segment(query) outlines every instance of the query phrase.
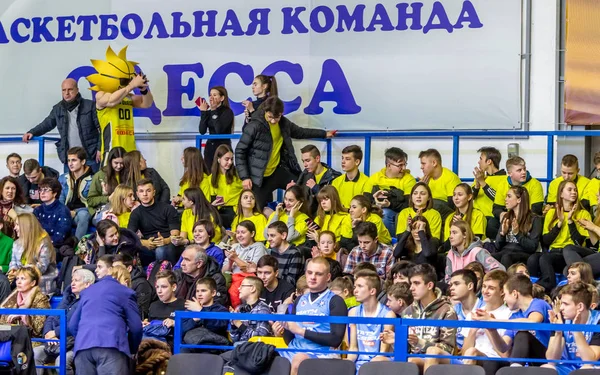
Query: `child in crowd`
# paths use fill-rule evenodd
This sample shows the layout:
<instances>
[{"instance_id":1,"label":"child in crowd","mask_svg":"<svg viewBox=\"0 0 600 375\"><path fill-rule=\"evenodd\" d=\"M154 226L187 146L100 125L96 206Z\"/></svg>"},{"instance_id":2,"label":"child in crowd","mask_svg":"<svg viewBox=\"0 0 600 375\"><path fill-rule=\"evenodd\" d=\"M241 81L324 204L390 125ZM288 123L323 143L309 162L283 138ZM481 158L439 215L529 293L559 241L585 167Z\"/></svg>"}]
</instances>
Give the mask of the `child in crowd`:
<instances>
[{"instance_id":1,"label":"child in crowd","mask_svg":"<svg viewBox=\"0 0 600 375\"><path fill-rule=\"evenodd\" d=\"M356 195L350 203L349 215L345 217L342 222L340 246L348 250L355 248L358 244L355 233L354 232L358 224L362 222L368 222L374 224L377 230L377 237L380 242L387 245L391 244L391 237L389 232L385 226L381 217L378 212L379 208L371 205L368 199L363 195Z\"/></svg>"},{"instance_id":2,"label":"child in crowd","mask_svg":"<svg viewBox=\"0 0 600 375\"><path fill-rule=\"evenodd\" d=\"M269 218L268 224L278 221L281 221L287 224L288 230L287 241L297 246L303 245L306 240L306 234L308 229L307 224L308 215L306 214L307 208L306 199L300 186L295 185L287 189L284 196L284 203L279 203L276 209ZM265 238L267 235L267 230L265 230Z\"/></svg>"},{"instance_id":3,"label":"child in crowd","mask_svg":"<svg viewBox=\"0 0 600 375\"><path fill-rule=\"evenodd\" d=\"M346 208L349 208L351 200L356 196L365 193L365 186L369 178L358 170L363 158L363 151L359 146L355 145L345 147L342 151L342 156L341 165L342 169L345 173L333 180L334 181L330 184L338 191L342 205Z\"/></svg>"},{"instance_id":4,"label":"child in crowd","mask_svg":"<svg viewBox=\"0 0 600 375\"><path fill-rule=\"evenodd\" d=\"M271 255L277 259L279 267L279 274L281 278L293 285L295 285L296 281L302 274L304 267L304 259L297 247L293 246L287 241L288 233L288 227L283 221L277 221L270 224L267 229L267 236L270 247L268 251Z\"/></svg>"},{"instance_id":5,"label":"child in crowd","mask_svg":"<svg viewBox=\"0 0 600 375\"><path fill-rule=\"evenodd\" d=\"M185 310L185 300L176 298L175 293L177 286L175 274L171 271L160 271L156 276L155 289L158 300L151 303L149 310L149 318L143 321L144 331L144 336L160 339L165 339L172 345L175 311L180 310ZM160 333L150 331L159 331L156 327L150 328L148 327L159 325L167 328L168 330L161 329Z\"/></svg>"},{"instance_id":6,"label":"child in crowd","mask_svg":"<svg viewBox=\"0 0 600 375\"><path fill-rule=\"evenodd\" d=\"M349 311L348 316L353 317L388 318L395 318L396 314L387 307L377 301L377 297L381 290L381 283L378 274L370 271L361 271L355 275L354 295L359 305ZM393 325L367 324L349 324L349 351L374 352L387 352L389 349L389 345L381 341L380 336L384 329L390 331L393 329ZM364 363L380 361L389 361L389 358L385 356L372 354L349 354L346 360L355 361L357 372Z\"/></svg>"},{"instance_id":7,"label":"child in crowd","mask_svg":"<svg viewBox=\"0 0 600 375\"><path fill-rule=\"evenodd\" d=\"M319 233L317 240L317 246L313 246L311 250L311 254L313 258L321 256L332 259L336 260L339 254L339 244L335 240L335 233L326 230Z\"/></svg>"},{"instance_id":8,"label":"child in crowd","mask_svg":"<svg viewBox=\"0 0 600 375\"><path fill-rule=\"evenodd\" d=\"M441 238L442 224L442 219L439 212L433 208L434 204L431 191L428 185L423 182L419 182L412 187L409 202L409 207L401 211L398 216L396 234L398 238L405 232L410 232L411 228L409 224L411 224L413 218L417 216L422 216L427 219L430 229L433 238L439 239Z\"/></svg>"},{"instance_id":9,"label":"child in crowd","mask_svg":"<svg viewBox=\"0 0 600 375\"><path fill-rule=\"evenodd\" d=\"M213 242L215 234L215 227L211 220L201 219L196 222L193 227L193 233L194 243L197 244L204 249L207 255L210 256L216 260L220 267L222 268L225 257L224 251ZM173 268L175 270L180 269L183 258L181 255L179 260Z\"/></svg>"},{"instance_id":10,"label":"child in crowd","mask_svg":"<svg viewBox=\"0 0 600 375\"><path fill-rule=\"evenodd\" d=\"M250 275L243 280L239 288L239 297L243 303L236 308L235 312L241 313L258 314L271 314L271 309L267 304L259 299L263 289L263 282L258 278ZM268 321L251 321L231 320L231 338L234 343L247 341L254 336L272 336L273 334L271 327Z\"/></svg>"},{"instance_id":11,"label":"child in crowd","mask_svg":"<svg viewBox=\"0 0 600 375\"><path fill-rule=\"evenodd\" d=\"M114 255L108 254L100 257L96 263L95 272L97 280L101 279L108 275L112 272L113 263L114 259Z\"/></svg>"},{"instance_id":12,"label":"child in crowd","mask_svg":"<svg viewBox=\"0 0 600 375\"><path fill-rule=\"evenodd\" d=\"M345 276L337 278L330 283L329 289L335 294L343 298L345 302L348 309L359 305L353 293L354 286L352 280L349 276Z\"/></svg>"},{"instance_id":13,"label":"child in crowd","mask_svg":"<svg viewBox=\"0 0 600 375\"><path fill-rule=\"evenodd\" d=\"M185 308L187 311L200 312L229 312L226 307L214 301L217 291L217 286L215 280L209 277L198 279L195 286L196 290L195 299L185 301ZM227 333L228 320L192 318L182 321L182 331L184 334L190 330L197 327L203 327L220 336L227 337Z\"/></svg>"},{"instance_id":14,"label":"child in crowd","mask_svg":"<svg viewBox=\"0 0 600 375\"><path fill-rule=\"evenodd\" d=\"M217 207L223 226L229 229L236 215L234 210L238 203L242 189L242 183L238 176L237 171L233 163L233 151L229 145L222 144L218 146L214 155L210 179L211 183L211 192L210 199L212 206Z\"/></svg>"},{"instance_id":15,"label":"child in crowd","mask_svg":"<svg viewBox=\"0 0 600 375\"><path fill-rule=\"evenodd\" d=\"M262 212L262 208L258 206L254 192L251 190L242 190L237 208L237 215L234 219L231 225L231 230L234 234L239 223L246 220L250 221L255 224L256 232L255 240L261 242L265 242L266 239L265 234L267 223L267 219Z\"/></svg>"},{"instance_id":16,"label":"child in crowd","mask_svg":"<svg viewBox=\"0 0 600 375\"><path fill-rule=\"evenodd\" d=\"M392 311L393 311L396 317L400 317L402 313L408 306L412 305L413 301L413 297L410 288L410 283L402 282L392 284L387 290L387 299L386 306Z\"/></svg>"},{"instance_id":17,"label":"child in crowd","mask_svg":"<svg viewBox=\"0 0 600 375\"><path fill-rule=\"evenodd\" d=\"M195 223L202 219L212 221L214 228L214 234L213 239L215 243L219 243L222 237L221 221L219 213L209 202L199 188L192 187L187 189L183 192L183 198L182 202L184 209L181 219L181 228L180 235L172 238L172 243L177 246L184 246L194 242L193 230Z\"/></svg>"}]
</instances>

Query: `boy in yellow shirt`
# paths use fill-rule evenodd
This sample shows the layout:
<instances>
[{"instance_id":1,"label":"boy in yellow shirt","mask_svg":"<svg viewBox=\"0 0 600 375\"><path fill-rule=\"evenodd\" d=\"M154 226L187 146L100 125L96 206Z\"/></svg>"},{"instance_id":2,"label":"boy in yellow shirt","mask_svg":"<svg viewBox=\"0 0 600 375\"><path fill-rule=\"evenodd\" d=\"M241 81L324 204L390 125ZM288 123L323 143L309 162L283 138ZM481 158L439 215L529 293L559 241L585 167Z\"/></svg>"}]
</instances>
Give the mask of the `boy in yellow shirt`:
<instances>
[{"instance_id":1,"label":"boy in yellow shirt","mask_svg":"<svg viewBox=\"0 0 600 375\"><path fill-rule=\"evenodd\" d=\"M557 177L550 183L547 194L546 203L549 205L555 205L557 198L557 193L558 187L562 181L571 181L575 183L579 192L583 195L587 186L590 181L588 178L579 174L580 170L578 164L578 160L576 156L571 154L566 154L561 161L561 176Z\"/></svg>"},{"instance_id":2,"label":"boy in yellow shirt","mask_svg":"<svg viewBox=\"0 0 600 375\"><path fill-rule=\"evenodd\" d=\"M542 216L544 198L542 185L537 179L533 178L527 170L525 160L520 157L516 156L507 160L506 164L506 168L508 176L504 183L500 184L496 193L493 209L494 217L499 220L501 213L505 211L505 201L507 192L511 186L523 186L529 193L531 211L537 215Z\"/></svg>"},{"instance_id":3,"label":"boy in yellow shirt","mask_svg":"<svg viewBox=\"0 0 600 375\"><path fill-rule=\"evenodd\" d=\"M395 147L385 150L385 159L386 167L370 176L365 186L365 195L372 197L372 202L383 209L383 222L393 238L396 231L396 217L400 211L408 206L409 195L412 188L416 183L415 179L406 168L408 156L402 149Z\"/></svg>"},{"instance_id":4,"label":"boy in yellow shirt","mask_svg":"<svg viewBox=\"0 0 600 375\"><path fill-rule=\"evenodd\" d=\"M582 206L591 213L595 212L594 211L594 207L598 205L598 197L600 190L600 152L596 152L594 156L593 161L596 169L595 178L591 178L583 193L581 200Z\"/></svg>"},{"instance_id":5,"label":"boy in yellow shirt","mask_svg":"<svg viewBox=\"0 0 600 375\"><path fill-rule=\"evenodd\" d=\"M499 187L505 182L507 175L505 169L500 169L501 155L500 151L493 147L482 147L477 151L480 155L478 165L473 172L475 180L472 186L473 190L474 203L474 207L483 212L487 219L486 238L495 239L499 229L498 225L494 226L489 226L493 221L493 204Z\"/></svg>"},{"instance_id":6,"label":"boy in yellow shirt","mask_svg":"<svg viewBox=\"0 0 600 375\"><path fill-rule=\"evenodd\" d=\"M358 170L363 158L363 153L361 148L356 145L346 146L342 151L342 159L341 163L342 169L345 173L333 180L334 181L330 184L337 189L342 204L345 209L349 208L351 200L357 195L363 194L365 191L365 186L369 178Z\"/></svg>"},{"instance_id":7,"label":"boy in yellow shirt","mask_svg":"<svg viewBox=\"0 0 600 375\"><path fill-rule=\"evenodd\" d=\"M452 199L455 187L461 182L458 176L453 172L442 166L442 159L440 153L435 149L430 149L420 152L419 157L423 174L421 181L427 183L432 193L432 197L434 201L434 207L440 214L443 220L454 211L454 204Z\"/></svg>"}]
</instances>

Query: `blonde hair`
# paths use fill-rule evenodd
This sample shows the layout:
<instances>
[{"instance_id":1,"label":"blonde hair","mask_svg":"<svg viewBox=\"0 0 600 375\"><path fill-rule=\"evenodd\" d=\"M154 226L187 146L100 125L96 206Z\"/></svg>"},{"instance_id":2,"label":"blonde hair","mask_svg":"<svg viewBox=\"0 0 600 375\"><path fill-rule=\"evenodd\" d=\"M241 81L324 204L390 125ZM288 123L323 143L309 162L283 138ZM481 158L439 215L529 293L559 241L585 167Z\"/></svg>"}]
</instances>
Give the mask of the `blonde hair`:
<instances>
[{"instance_id":1,"label":"blonde hair","mask_svg":"<svg viewBox=\"0 0 600 375\"><path fill-rule=\"evenodd\" d=\"M15 277L20 275L23 274L30 278L31 280L36 282L35 286L39 286L42 275L39 269L35 266L31 265L27 265L16 270L15 275Z\"/></svg>"},{"instance_id":2,"label":"blonde hair","mask_svg":"<svg viewBox=\"0 0 600 375\"><path fill-rule=\"evenodd\" d=\"M466 222L462 220L457 220L451 224L451 227L455 227L459 229L464 237L464 245L465 249L472 243L474 239L474 235L470 227L469 223Z\"/></svg>"},{"instance_id":3,"label":"blonde hair","mask_svg":"<svg viewBox=\"0 0 600 375\"><path fill-rule=\"evenodd\" d=\"M134 193L133 189L129 186L124 184L119 184L114 190L114 191L109 198L111 209L114 214L119 215L130 211L130 208L126 206L124 202L127 197L128 193Z\"/></svg>"},{"instance_id":4,"label":"blonde hair","mask_svg":"<svg viewBox=\"0 0 600 375\"><path fill-rule=\"evenodd\" d=\"M110 269L110 275L114 278L120 283L128 287L131 287L131 275L129 271L125 267L120 265L115 265L117 266L112 266Z\"/></svg>"},{"instance_id":5,"label":"blonde hair","mask_svg":"<svg viewBox=\"0 0 600 375\"><path fill-rule=\"evenodd\" d=\"M30 213L22 213L17 216L17 220L19 227L19 239L16 241L20 243L23 248L23 253L20 260L24 265L35 265L39 256L40 248L43 243L48 246L51 256L51 262L55 262L56 256L54 249L47 232L42 227L36 217Z\"/></svg>"}]
</instances>

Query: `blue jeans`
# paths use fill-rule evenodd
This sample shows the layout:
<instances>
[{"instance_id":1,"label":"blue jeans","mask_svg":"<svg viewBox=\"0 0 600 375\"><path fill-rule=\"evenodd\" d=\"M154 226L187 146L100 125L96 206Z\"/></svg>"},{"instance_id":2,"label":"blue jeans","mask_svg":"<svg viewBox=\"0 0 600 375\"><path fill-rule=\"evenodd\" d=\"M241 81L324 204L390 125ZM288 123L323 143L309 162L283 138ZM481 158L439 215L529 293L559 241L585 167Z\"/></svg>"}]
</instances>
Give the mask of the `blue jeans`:
<instances>
[{"instance_id":1,"label":"blue jeans","mask_svg":"<svg viewBox=\"0 0 600 375\"><path fill-rule=\"evenodd\" d=\"M383 223L390 233L391 237L395 237L396 233L396 218L398 214L398 213L393 210L389 208L383 208Z\"/></svg>"},{"instance_id":2,"label":"blue jeans","mask_svg":"<svg viewBox=\"0 0 600 375\"><path fill-rule=\"evenodd\" d=\"M165 260L169 261L174 266L178 261L184 249L184 246L176 246L172 244L167 245L158 247L154 251L156 256L156 260L161 261Z\"/></svg>"},{"instance_id":3,"label":"blue jeans","mask_svg":"<svg viewBox=\"0 0 600 375\"><path fill-rule=\"evenodd\" d=\"M83 207L85 208L80 208L76 210L75 216L73 220L76 226L75 235L79 241L82 237L87 234L91 217L91 216L87 208Z\"/></svg>"}]
</instances>

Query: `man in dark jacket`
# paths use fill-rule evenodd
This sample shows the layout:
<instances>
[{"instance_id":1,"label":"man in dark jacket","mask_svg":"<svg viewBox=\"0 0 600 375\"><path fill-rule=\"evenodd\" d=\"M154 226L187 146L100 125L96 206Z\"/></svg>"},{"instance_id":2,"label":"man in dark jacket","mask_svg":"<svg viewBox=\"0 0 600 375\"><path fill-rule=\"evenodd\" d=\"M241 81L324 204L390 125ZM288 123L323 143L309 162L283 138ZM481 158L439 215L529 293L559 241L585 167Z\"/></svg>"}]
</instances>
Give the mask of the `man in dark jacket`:
<instances>
[{"instance_id":1,"label":"man in dark jacket","mask_svg":"<svg viewBox=\"0 0 600 375\"><path fill-rule=\"evenodd\" d=\"M323 130L302 128L298 126L283 116L284 108L283 102L278 97L269 97L262 105L260 109L255 111L250 122L243 128L243 132L235 151L235 160L238 173L245 189L252 189L256 196L257 202L261 208L272 198L272 193L276 188L285 189L288 183L297 178L301 171L295 155L292 138L301 139L334 137L335 131L327 132Z\"/></svg>"},{"instance_id":2,"label":"man in dark jacket","mask_svg":"<svg viewBox=\"0 0 600 375\"><path fill-rule=\"evenodd\" d=\"M32 137L44 135L57 127L61 139L56 144L58 157L65 166L64 172L68 172L67 157L67 149L74 147L83 147L89 157L87 163L96 173L99 167L100 156L100 126L97 117L94 101L82 98L75 79L69 78L62 82L62 100L53 107L46 119L23 135L22 142L28 142Z\"/></svg>"},{"instance_id":3,"label":"man in dark jacket","mask_svg":"<svg viewBox=\"0 0 600 375\"><path fill-rule=\"evenodd\" d=\"M193 244L186 247L182 255L181 269L175 271L177 282L176 297L187 300L191 300L196 295L196 281L202 278L209 277L215 280L217 293L214 298L215 302L224 306L228 306L228 296L226 282L225 278L221 272L218 264L214 258L208 256L203 248L196 244Z\"/></svg>"},{"instance_id":4,"label":"man in dark jacket","mask_svg":"<svg viewBox=\"0 0 600 375\"><path fill-rule=\"evenodd\" d=\"M289 183L287 188L294 185L300 186L305 190L305 194L309 202L309 211L313 217L316 215L317 207L317 201L316 197L319 191L325 186L330 185L334 179L341 175L341 172L335 170L326 164L321 162L321 155L319 150L315 145L309 144L301 149L301 156L304 168L297 181Z\"/></svg>"},{"instance_id":5,"label":"man in dark jacket","mask_svg":"<svg viewBox=\"0 0 600 375\"><path fill-rule=\"evenodd\" d=\"M25 196L25 203L32 205L40 205L41 203L39 188L39 185L44 178L52 178L59 179L59 173L52 168L40 165L38 161L34 159L29 159L24 162L23 169L24 174L20 176L18 181L23 189Z\"/></svg>"}]
</instances>

